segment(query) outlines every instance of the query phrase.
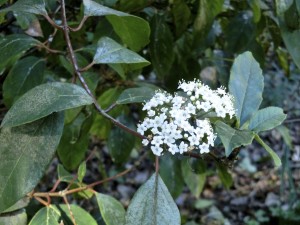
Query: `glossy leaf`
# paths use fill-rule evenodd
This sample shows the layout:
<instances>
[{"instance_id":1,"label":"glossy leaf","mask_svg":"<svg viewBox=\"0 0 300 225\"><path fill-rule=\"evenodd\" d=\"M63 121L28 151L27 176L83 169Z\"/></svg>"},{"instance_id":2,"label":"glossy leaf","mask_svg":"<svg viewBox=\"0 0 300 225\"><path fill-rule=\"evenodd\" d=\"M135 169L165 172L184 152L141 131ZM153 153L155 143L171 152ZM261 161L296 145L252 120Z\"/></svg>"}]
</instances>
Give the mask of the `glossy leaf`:
<instances>
[{"instance_id":1,"label":"glossy leaf","mask_svg":"<svg viewBox=\"0 0 300 225\"><path fill-rule=\"evenodd\" d=\"M217 170L218 175L219 177L226 189L229 189L231 187L233 183L233 179L231 175L228 171L227 167L221 164L216 162Z\"/></svg>"},{"instance_id":2,"label":"glossy leaf","mask_svg":"<svg viewBox=\"0 0 300 225\"><path fill-rule=\"evenodd\" d=\"M236 114L240 127L253 116L252 115L258 110L262 100L262 94L264 85L262 71L250 52L245 52L237 57L234 61L230 74L229 87L229 91L234 97L234 101L235 109L237 110Z\"/></svg>"},{"instance_id":3,"label":"glossy leaf","mask_svg":"<svg viewBox=\"0 0 300 225\"><path fill-rule=\"evenodd\" d=\"M61 137L63 128L63 115L55 113L49 116L29 124L28 124L14 128L2 128L0 135L0 157L2 161L0 165L1 174L0 175L0 212L1 212L11 206L28 193L36 186L43 174L47 166L52 158Z\"/></svg>"},{"instance_id":4,"label":"glossy leaf","mask_svg":"<svg viewBox=\"0 0 300 225\"><path fill-rule=\"evenodd\" d=\"M155 90L151 88L147 87L139 87L137 88L130 88L123 91L116 102L118 104L141 103L150 100L154 95L155 94Z\"/></svg>"},{"instance_id":5,"label":"glossy leaf","mask_svg":"<svg viewBox=\"0 0 300 225\"><path fill-rule=\"evenodd\" d=\"M53 82L40 85L30 90L17 100L7 113L4 118L1 125L3 127L12 127L17 126L31 122L46 116L54 112L57 112L72 108L75 108L84 105L88 105L93 103L93 99L84 89L79 86L73 84L57 82Z\"/></svg>"},{"instance_id":6,"label":"glossy leaf","mask_svg":"<svg viewBox=\"0 0 300 225\"><path fill-rule=\"evenodd\" d=\"M78 172L77 173L79 182L82 182L83 179L86 174L86 163L84 160L80 165L78 169Z\"/></svg>"},{"instance_id":7,"label":"glossy leaf","mask_svg":"<svg viewBox=\"0 0 300 225\"><path fill-rule=\"evenodd\" d=\"M286 114L284 114L282 109L277 107L267 107L256 112L251 118L249 124L249 129L254 131L257 132L269 130L274 128L280 125L286 118Z\"/></svg>"},{"instance_id":8,"label":"glossy leaf","mask_svg":"<svg viewBox=\"0 0 300 225\"><path fill-rule=\"evenodd\" d=\"M185 31L190 21L191 13L191 12L187 4L184 0L176 0L173 2L172 9L172 14L174 18L174 21L176 29L176 35L179 36Z\"/></svg>"},{"instance_id":9,"label":"glossy leaf","mask_svg":"<svg viewBox=\"0 0 300 225\"><path fill-rule=\"evenodd\" d=\"M190 190L193 195L197 198L199 198L202 191L204 187L206 180L206 175L205 171L203 171L200 173L195 173L195 170L194 172L192 166L189 161L190 160L183 160L181 164L181 168L183 177L186 184Z\"/></svg>"},{"instance_id":10,"label":"glossy leaf","mask_svg":"<svg viewBox=\"0 0 300 225\"><path fill-rule=\"evenodd\" d=\"M30 198L26 196L26 197L23 198L18 201L13 205L1 213L7 213L16 211L24 208L29 204L30 200Z\"/></svg>"},{"instance_id":11,"label":"glossy leaf","mask_svg":"<svg viewBox=\"0 0 300 225\"><path fill-rule=\"evenodd\" d=\"M173 198L177 198L182 192L184 186L184 182L183 177L181 171L180 162L181 161L177 159L172 155L168 154L161 157L160 158L160 174Z\"/></svg>"},{"instance_id":12,"label":"glossy leaf","mask_svg":"<svg viewBox=\"0 0 300 225\"><path fill-rule=\"evenodd\" d=\"M27 57L17 62L10 71L8 75L3 84L3 95L4 101L7 106L11 106L18 98L31 89L36 86L43 82L45 65L45 60L34 57Z\"/></svg>"},{"instance_id":13,"label":"glossy leaf","mask_svg":"<svg viewBox=\"0 0 300 225\"><path fill-rule=\"evenodd\" d=\"M129 133L118 127L114 127L111 131L108 138L107 142L107 146L112 158L114 162L118 163L122 163L127 161L133 148L134 148L135 142L135 136ZM118 116L117 120L131 129L135 130L136 128L134 123L131 118L123 115L119 117Z\"/></svg>"},{"instance_id":14,"label":"glossy leaf","mask_svg":"<svg viewBox=\"0 0 300 225\"><path fill-rule=\"evenodd\" d=\"M0 217L0 225L27 225L27 215L25 209L24 209L13 213L14 214L10 214L2 215Z\"/></svg>"},{"instance_id":15,"label":"glossy leaf","mask_svg":"<svg viewBox=\"0 0 300 225\"><path fill-rule=\"evenodd\" d=\"M150 64L149 62L140 56L136 53L132 51L127 49L116 42L112 39L107 37L103 37L98 41L98 45L96 53L94 57L94 62L100 64L135 64L135 69L140 68L141 68Z\"/></svg>"},{"instance_id":16,"label":"glossy leaf","mask_svg":"<svg viewBox=\"0 0 300 225\"><path fill-rule=\"evenodd\" d=\"M22 55L29 49L40 44L41 43L37 40L29 36L21 34L14 34L6 36L4 38L0 38L0 53L1 51L0 58L0 69L2 69L6 67L6 66L10 64L17 59Z\"/></svg>"},{"instance_id":17,"label":"glossy leaf","mask_svg":"<svg viewBox=\"0 0 300 225\"><path fill-rule=\"evenodd\" d=\"M63 166L64 165L58 164L57 169L57 171L58 177L60 181L69 183L75 181L74 176L67 171Z\"/></svg>"},{"instance_id":18,"label":"glossy leaf","mask_svg":"<svg viewBox=\"0 0 300 225\"><path fill-rule=\"evenodd\" d=\"M63 220L63 225L70 225L74 224L72 221L72 216L71 218L70 211L71 209L71 211L74 217L75 221L77 225L97 225L97 223L93 217L86 211L80 207L76 205L70 205L70 209L69 209L67 205L62 204L60 205L50 205L40 209L34 216L30 222L29 225L39 225L43 224L52 225L60 225Z\"/></svg>"},{"instance_id":19,"label":"glossy leaf","mask_svg":"<svg viewBox=\"0 0 300 225\"><path fill-rule=\"evenodd\" d=\"M115 32L120 38L128 47L134 51L139 51L143 47L149 43L150 28L148 22L141 18L106 7L99 4L93 1L89 0L83 0L85 8L84 12L86 16L105 16L111 24Z\"/></svg>"},{"instance_id":20,"label":"glossy leaf","mask_svg":"<svg viewBox=\"0 0 300 225\"><path fill-rule=\"evenodd\" d=\"M47 15L46 7L45 2L44 0L19 0L9 7L0 10L0 14L2 12L16 11L29 13L43 15Z\"/></svg>"},{"instance_id":21,"label":"glossy leaf","mask_svg":"<svg viewBox=\"0 0 300 225\"><path fill-rule=\"evenodd\" d=\"M263 141L256 133L255 138L255 140L265 148L265 149L270 155L273 160L276 167L282 166L281 165L281 160L275 152L264 142Z\"/></svg>"},{"instance_id":22,"label":"glossy leaf","mask_svg":"<svg viewBox=\"0 0 300 225\"><path fill-rule=\"evenodd\" d=\"M124 208L122 204L114 198L108 195L97 193L96 196L97 201L102 217L104 220L106 225L121 225L125 224L125 215L126 213Z\"/></svg>"},{"instance_id":23,"label":"glossy leaf","mask_svg":"<svg viewBox=\"0 0 300 225\"><path fill-rule=\"evenodd\" d=\"M163 16L156 15L152 17L151 23L151 31L149 49L151 57L151 61L157 76L160 78L164 78L169 72L173 63L174 59L174 54L173 47L174 45L173 40L173 36Z\"/></svg>"},{"instance_id":24,"label":"glossy leaf","mask_svg":"<svg viewBox=\"0 0 300 225\"><path fill-rule=\"evenodd\" d=\"M234 149L243 145L245 146L251 144L254 137L254 133L250 131L244 130L237 130L232 128L228 125L220 121L215 122L216 128L216 132L220 138L225 148L225 155L228 157Z\"/></svg>"},{"instance_id":25,"label":"glossy leaf","mask_svg":"<svg viewBox=\"0 0 300 225\"><path fill-rule=\"evenodd\" d=\"M181 224L179 211L175 203L166 186L163 181L159 175L153 174L149 180L138 189L133 198L131 202L127 211L126 218L126 225L164 225L168 224L177 225Z\"/></svg>"}]
</instances>

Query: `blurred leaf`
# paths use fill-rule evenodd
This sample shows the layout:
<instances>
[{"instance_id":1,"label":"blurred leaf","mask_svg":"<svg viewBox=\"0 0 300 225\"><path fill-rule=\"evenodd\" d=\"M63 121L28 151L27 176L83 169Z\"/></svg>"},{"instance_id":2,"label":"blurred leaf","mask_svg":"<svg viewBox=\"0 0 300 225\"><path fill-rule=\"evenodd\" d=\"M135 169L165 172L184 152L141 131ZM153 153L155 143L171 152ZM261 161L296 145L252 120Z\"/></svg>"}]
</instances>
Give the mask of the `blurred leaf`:
<instances>
[{"instance_id":1,"label":"blurred leaf","mask_svg":"<svg viewBox=\"0 0 300 225\"><path fill-rule=\"evenodd\" d=\"M94 62L98 64L135 64L135 69L140 68L141 68L150 64L149 62L134 52L125 48L110 38L106 37L102 37L98 42L98 45L96 53L94 57Z\"/></svg>"},{"instance_id":2,"label":"blurred leaf","mask_svg":"<svg viewBox=\"0 0 300 225\"><path fill-rule=\"evenodd\" d=\"M183 178L186 184L190 190L193 195L197 198L199 198L202 191L204 187L206 180L206 175L205 171L203 171L201 172L196 174L193 170L193 169L189 161L190 160L182 160L181 165L181 169Z\"/></svg>"},{"instance_id":3,"label":"blurred leaf","mask_svg":"<svg viewBox=\"0 0 300 225\"><path fill-rule=\"evenodd\" d=\"M149 5L149 0L136 0L132 1L124 0L119 0L118 3L118 8L123 11L129 12L133 12L137 10L142 9Z\"/></svg>"},{"instance_id":4,"label":"blurred leaf","mask_svg":"<svg viewBox=\"0 0 300 225\"><path fill-rule=\"evenodd\" d=\"M39 58L30 56L22 59L16 63L10 71L3 84L3 96L6 106L10 107L18 98L31 89L36 86L42 83L43 81L45 65L45 61Z\"/></svg>"},{"instance_id":5,"label":"blurred leaf","mask_svg":"<svg viewBox=\"0 0 300 225\"><path fill-rule=\"evenodd\" d=\"M252 9L254 22L257 23L260 21L261 17L261 11L260 4L260 0L247 0L249 5L250 5L251 9Z\"/></svg>"},{"instance_id":6,"label":"blurred leaf","mask_svg":"<svg viewBox=\"0 0 300 225\"><path fill-rule=\"evenodd\" d=\"M113 128L110 133L107 141L107 145L108 149L113 161L117 163L123 163L127 161L133 148L134 148L135 142L135 136L134 136L126 131L118 127L113 127ZM135 124L131 118L124 115L119 116L117 120L126 126L131 129L136 130Z\"/></svg>"},{"instance_id":7,"label":"blurred leaf","mask_svg":"<svg viewBox=\"0 0 300 225\"><path fill-rule=\"evenodd\" d=\"M151 30L149 49L152 63L157 76L161 79L168 75L174 60L174 55L173 46L174 46L172 34L168 26L165 21L164 17L159 15L155 15L152 19L150 24Z\"/></svg>"},{"instance_id":8,"label":"blurred leaf","mask_svg":"<svg viewBox=\"0 0 300 225\"><path fill-rule=\"evenodd\" d=\"M39 225L43 224L52 225L60 225L62 220L64 225L70 225L74 224L72 218L70 214L70 209L72 213L76 222L76 225L97 225L97 223L93 217L86 211L80 207L76 205L71 204L69 210L69 206L64 204L59 204L61 205L51 205L41 208L34 216L30 222L29 225Z\"/></svg>"},{"instance_id":9,"label":"blurred leaf","mask_svg":"<svg viewBox=\"0 0 300 225\"><path fill-rule=\"evenodd\" d=\"M93 123L94 119L92 112L89 112L88 109L85 109L85 112L81 112L72 123L65 125L62 137L59 145L57 151L59 158L63 164L66 169L71 170L76 169L84 158L88 148L89 140L88 130L89 131Z\"/></svg>"},{"instance_id":10,"label":"blurred leaf","mask_svg":"<svg viewBox=\"0 0 300 225\"><path fill-rule=\"evenodd\" d=\"M228 125L220 121L215 122L216 130L216 131L222 142L225 148L225 153L226 157L228 157L234 149L243 145L244 146L251 144L254 137L254 133L250 131L244 130L237 130L232 128Z\"/></svg>"},{"instance_id":11,"label":"blurred leaf","mask_svg":"<svg viewBox=\"0 0 300 225\"><path fill-rule=\"evenodd\" d=\"M177 37L181 35L187 28L190 21L191 13L191 12L188 6L184 0L175 0L173 1L172 10L172 14L174 18L174 21L176 29L176 35Z\"/></svg>"},{"instance_id":12,"label":"blurred leaf","mask_svg":"<svg viewBox=\"0 0 300 225\"><path fill-rule=\"evenodd\" d=\"M116 104L120 104L137 103L141 103L149 100L154 96L155 92L155 90L151 88L145 87L139 87L137 88L133 88L125 89L121 94L116 102Z\"/></svg>"},{"instance_id":13,"label":"blurred leaf","mask_svg":"<svg viewBox=\"0 0 300 225\"><path fill-rule=\"evenodd\" d=\"M78 169L78 172L77 173L79 182L83 182L82 181L86 174L86 163L84 160L80 165Z\"/></svg>"},{"instance_id":14,"label":"blurred leaf","mask_svg":"<svg viewBox=\"0 0 300 225\"><path fill-rule=\"evenodd\" d=\"M0 10L0 14L2 12L16 11L28 13L43 15L47 15L46 7L45 4L44 0L19 0L12 5L11 6Z\"/></svg>"},{"instance_id":15,"label":"blurred leaf","mask_svg":"<svg viewBox=\"0 0 300 225\"><path fill-rule=\"evenodd\" d=\"M0 53L1 51L0 58L0 70L2 70L7 66L15 61L21 56L29 49L32 47L39 45L40 43L39 41L29 36L22 34L12 34L6 36L2 38L0 38Z\"/></svg>"},{"instance_id":16,"label":"blurred leaf","mask_svg":"<svg viewBox=\"0 0 300 225\"><path fill-rule=\"evenodd\" d=\"M44 117L54 112L57 112L72 108L75 108L84 105L88 105L93 103L92 97L81 87L73 84L58 82L53 82L40 85L30 90L17 100L7 113L4 118L2 122L1 127L12 127L17 126L31 122Z\"/></svg>"},{"instance_id":17,"label":"blurred leaf","mask_svg":"<svg viewBox=\"0 0 300 225\"><path fill-rule=\"evenodd\" d=\"M176 159L173 155L168 154L161 157L160 158L160 174L173 198L177 198L182 192L184 186L184 182L180 166L180 160Z\"/></svg>"},{"instance_id":18,"label":"blurred leaf","mask_svg":"<svg viewBox=\"0 0 300 225\"><path fill-rule=\"evenodd\" d=\"M165 224L180 225L180 216L179 211L173 199L163 181L159 175L153 174L149 180L138 189L133 198L128 208L126 216L126 225L141 225L139 224L148 225L160 225Z\"/></svg>"},{"instance_id":19,"label":"blurred leaf","mask_svg":"<svg viewBox=\"0 0 300 225\"><path fill-rule=\"evenodd\" d=\"M61 137L63 128L63 114L59 113L59 114L56 113L49 116L29 124L28 124L14 128L2 128L0 134L0 157L2 161L0 165L1 174L0 175L0 200L0 212L1 212L10 207L34 188L42 177L47 166L52 158Z\"/></svg>"},{"instance_id":20,"label":"blurred leaf","mask_svg":"<svg viewBox=\"0 0 300 225\"><path fill-rule=\"evenodd\" d=\"M286 114L284 114L282 109L277 107L269 107L262 109L254 113L250 120L249 127L249 129L254 131L257 132L269 130L274 128L280 125L286 118Z\"/></svg>"},{"instance_id":21,"label":"blurred leaf","mask_svg":"<svg viewBox=\"0 0 300 225\"><path fill-rule=\"evenodd\" d=\"M128 47L134 51L138 51L146 45L147 45L149 41L150 29L148 22L141 18L119 11L108 8L90 0L83 0L85 8L84 11L86 16L106 16L108 20L111 24L115 32Z\"/></svg>"},{"instance_id":22,"label":"blurred leaf","mask_svg":"<svg viewBox=\"0 0 300 225\"><path fill-rule=\"evenodd\" d=\"M60 181L69 183L75 181L74 176L67 171L63 166L64 165L58 164L57 169L58 177Z\"/></svg>"},{"instance_id":23,"label":"blurred leaf","mask_svg":"<svg viewBox=\"0 0 300 225\"><path fill-rule=\"evenodd\" d=\"M228 172L227 167L220 163L216 162L217 169L218 175L226 189L228 189L232 186L233 182L233 179L230 173Z\"/></svg>"},{"instance_id":24,"label":"blurred leaf","mask_svg":"<svg viewBox=\"0 0 300 225\"><path fill-rule=\"evenodd\" d=\"M276 167L282 166L281 165L281 161L277 154L265 143L263 141L256 133L255 138L255 140L264 147L267 152L269 153L273 160Z\"/></svg>"},{"instance_id":25,"label":"blurred leaf","mask_svg":"<svg viewBox=\"0 0 300 225\"><path fill-rule=\"evenodd\" d=\"M0 225L27 225L27 215L25 209L24 209L13 213L14 214L10 214L2 215L0 217Z\"/></svg>"},{"instance_id":26,"label":"blurred leaf","mask_svg":"<svg viewBox=\"0 0 300 225\"><path fill-rule=\"evenodd\" d=\"M276 10L278 15L282 14L293 4L293 0L275 0L276 4L276 9L278 10Z\"/></svg>"},{"instance_id":27,"label":"blurred leaf","mask_svg":"<svg viewBox=\"0 0 300 225\"><path fill-rule=\"evenodd\" d=\"M114 198L108 195L105 195L100 193L96 193L97 202L100 209L101 214L104 220L106 225L121 225L125 224L125 217L126 213L124 208L122 204Z\"/></svg>"},{"instance_id":28,"label":"blurred leaf","mask_svg":"<svg viewBox=\"0 0 300 225\"><path fill-rule=\"evenodd\" d=\"M209 207L213 205L214 203L214 201L212 200L204 199L200 199L196 201L195 206L196 209L204 209Z\"/></svg>"},{"instance_id":29,"label":"blurred leaf","mask_svg":"<svg viewBox=\"0 0 300 225\"><path fill-rule=\"evenodd\" d=\"M230 75L229 86L229 92L233 95L235 108L237 111L236 116L241 127L245 122L251 118L253 114L257 111L261 103L262 99L262 94L264 85L262 71L250 52L246 52L241 54L235 59L231 69Z\"/></svg>"},{"instance_id":30,"label":"blurred leaf","mask_svg":"<svg viewBox=\"0 0 300 225\"><path fill-rule=\"evenodd\" d=\"M279 131L279 132L283 138L283 139L287 146L291 149L293 149L292 137L290 133L290 131L286 126L282 125L279 126L275 128Z\"/></svg>"}]
</instances>

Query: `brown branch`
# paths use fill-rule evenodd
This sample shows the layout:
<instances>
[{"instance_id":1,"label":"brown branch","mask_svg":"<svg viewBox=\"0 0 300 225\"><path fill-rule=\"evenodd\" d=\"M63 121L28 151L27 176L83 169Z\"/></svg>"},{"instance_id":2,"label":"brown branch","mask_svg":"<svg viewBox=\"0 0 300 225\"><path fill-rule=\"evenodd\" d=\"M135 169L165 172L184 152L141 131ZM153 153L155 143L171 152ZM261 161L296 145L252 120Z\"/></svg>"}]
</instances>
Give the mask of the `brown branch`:
<instances>
[{"instance_id":1,"label":"brown branch","mask_svg":"<svg viewBox=\"0 0 300 225\"><path fill-rule=\"evenodd\" d=\"M64 54L66 53L62 51L49 48L48 46L43 43L42 43L37 46L45 49L48 51L48 52L56 54Z\"/></svg>"},{"instance_id":2,"label":"brown branch","mask_svg":"<svg viewBox=\"0 0 300 225\"><path fill-rule=\"evenodd\" d=\"M155 158L155 171L157 175L159 172L159 158L157 155Z\"/></svg>"},{"instance_id":3,"label":"brown branch","mask_svg":"<svg viewBox=\"0 0 300 225\"><path fill-rule=\"evenodd\" d=\"M109 106L109 107L104 110L105 113L107 113L117 106L116 102L115 104L114 102L113 104Z\"/></svg>"},{"instance_id":4,"label":"brown branch","mask_svg":"<svg viewBox=\"0 0 300 225\"><path fill-rule=\"evenodd\" d=\"M67 205L70 215L73 225L77 225L74 215L71 209L70 205L66 196L63 197L63 198L66 205Z\"/></svg>"},{"instance_id":5,"label":"brown branch","mask_svg":"<svg viewBox=\"0 0 300 225\"><path fill-rule=\"evenodd\" d=\"M61 0L61 4L62 8L61 13L62 11L62 26L65 38L73 67L76 75L79 79L81 83L86 91L93 99L94 105L97 111L103 116L111 121L112 123L131 134L142 139L146 138L146 137L131 129L118 121L105 112L98 103L95 97L92 93L84 79L81 74L75 54L72 46L69 34L69 28L67 23L65 5L65 0Z\"/></svg>"},{"instance_id":6,"label":"brown branch","mask_svg":"<svg viewBox=\"0 0 300 225\"><path fill-rule=\"evenodd\" d=\"M95 63L94 61L90 63L90 64L83 68L79 69L80 72L84 72L90 69Z\"/></svg>"},{"instance_id":7,"label":"brown branch","mask_svg":"<svg viewBox=\"0 0 300 225\"><path fill-rule=\"evenodd\" d=\"M43 15L48 22L54 27L57 29L62 30L63 28L55 23L47 14L45 15Z\"/></svg>"},{"instance_id":8,"label":"brown branch","mask_svg":"<svg viewBox=\"0 0 300 225\"><path fill-rule=\"evenodd\" d=\"M77 26L79 27L73 28L69 27L69 30L73 32L76 32L80 30L84 24L85 22L88 18L88 16L84 16L79 25Z\"/></svg>"}]
</instances>

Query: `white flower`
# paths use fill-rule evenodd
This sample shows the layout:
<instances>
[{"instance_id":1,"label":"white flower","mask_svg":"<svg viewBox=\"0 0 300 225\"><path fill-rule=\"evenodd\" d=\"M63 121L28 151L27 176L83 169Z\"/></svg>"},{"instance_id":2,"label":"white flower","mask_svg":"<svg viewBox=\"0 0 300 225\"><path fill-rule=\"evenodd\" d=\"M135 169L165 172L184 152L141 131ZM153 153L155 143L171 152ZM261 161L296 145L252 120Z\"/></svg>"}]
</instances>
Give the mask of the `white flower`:
<instances>
[{"instance_id":1,"label":"white flower","mask_svg":"<svg viewBox=\"0 0 300 225\"><path fill-rule=\"evenodd\" d=\"M182 141L179 146L179 150L180 154L181 154L188 151L188 145L186 144Z\"/></svg>"},{"instance_id":2,"label":"white flower","mask_svg":"<svg viewBox=\"0 0 300 225\"><path fill-rule=\"evenodd\" d=\"M160 156L161 156L161 154L163 151L164 150L160 147L156 145L152 145L151 148L152 151L155 155Z\"/></svg>"},{"instance_id":3,"label":"white flower","mask_svg":"<svg viewBox=\"0 0 300 225\"><path fill-rule=\"evenodd\" d=\"M209 144L203 143L200 145L199 146L200 152L201 154L206 153L210 152L209 151Z\"/></svg>"},{"instance_id":4,"label":"white flower","mask_svg":"<svg viewBox=\"0 0 300 225\"><path fill-rule=\"evenodd\" d=\"M145 147L146 146L149 144L149 140L147 139L143 139L142 143Z\"/></svg>"}]
</instances>

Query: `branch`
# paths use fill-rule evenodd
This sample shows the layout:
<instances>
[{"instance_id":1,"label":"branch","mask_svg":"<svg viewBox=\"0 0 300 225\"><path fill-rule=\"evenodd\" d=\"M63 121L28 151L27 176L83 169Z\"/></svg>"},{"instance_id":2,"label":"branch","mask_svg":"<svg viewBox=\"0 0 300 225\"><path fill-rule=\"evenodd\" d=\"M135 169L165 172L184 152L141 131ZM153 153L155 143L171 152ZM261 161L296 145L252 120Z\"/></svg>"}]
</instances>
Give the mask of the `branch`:
<instances>
[{"instance_id":1,"label":"branch","mask_svg":"<svg viewBox=\"0 0 300 225\"><path fill-rule=\"evenodd\" d=\"M39 45L37 46L45 49L48 51L48 52L56 54L64 54L66 53L62 51L49 48L48 46L43 43L42 43Z\"/></svg>"},{"instance_id":2,"label":"branch","mask_svg":"<svg viewBox=\"0 0 300 225\"><path fill-rule=\"evenodd\" d=\"M92 93L84 79L80 71L78 64L71 42L69 34L69 28L67 23L66 14L65 4L65 0L61 0L61 4L62 8L61 13L62 11L62 27L67 45L73 67L76 75L79 79L81 83L86 91L93 99L94 105L97 111L103 116L111 121L112 123L131 134L142 139L146 138L146 137L133 130L129 128L112 117L104 111L98 103L95 97Z\"/></svg>"},{"instance_id":3,"label":"branch","mask_svg":"<svg viewBox=\"0 0 300 225\"><path fill-rule=\"evenodd\" d=\"M43 15L48 22L54 27L57 29L62 30L63 28L63 27L58 25L46 14L47 15Z\"/></svg>"},{"instance_id":4,"label":"branch","mask_svg":"<svg viewBox=\"0 0 300 225\"><path fill-rule=\"evenodd\" d=\"M69 27L70 31L75 32L79 31L81 29L85 22L88 18L88 16L84 16L77 28L73 28Z\"/></svg>"}]
</instances>

